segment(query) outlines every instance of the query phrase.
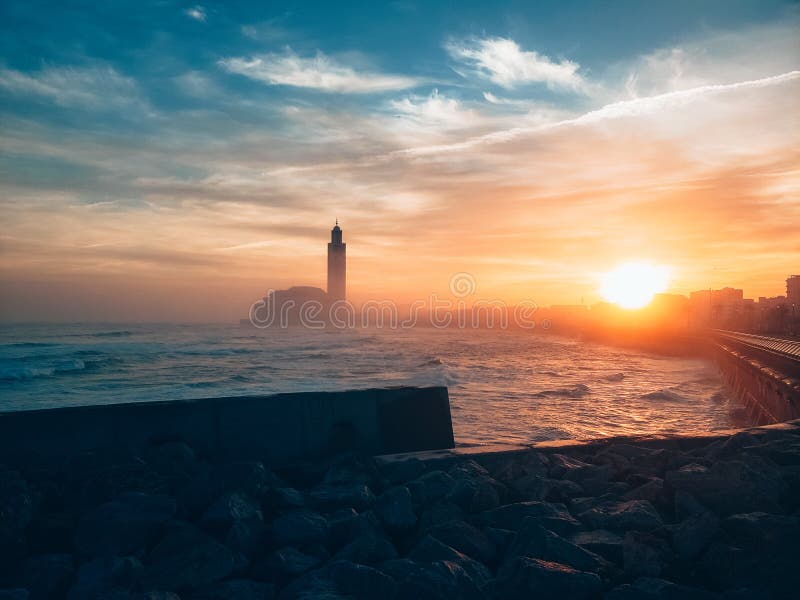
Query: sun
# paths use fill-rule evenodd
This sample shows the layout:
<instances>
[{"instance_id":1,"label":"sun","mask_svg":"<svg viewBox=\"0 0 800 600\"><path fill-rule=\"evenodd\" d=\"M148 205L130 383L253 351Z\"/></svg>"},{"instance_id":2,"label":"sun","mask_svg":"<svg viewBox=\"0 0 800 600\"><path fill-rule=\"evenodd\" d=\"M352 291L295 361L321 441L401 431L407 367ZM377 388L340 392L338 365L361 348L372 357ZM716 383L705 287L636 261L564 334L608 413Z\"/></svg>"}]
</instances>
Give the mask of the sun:
<instances>
[{"instance_id":1,"label":"sun","mask_svg":"<svg viewBox=\"0 0 800 600\"><path fill-rule=\"evenodd\" d=\"M643 262L629 262L620 265L602 276L600 292L604 299L626 309L637 309L646 306L653 298L655 294L662 292L666 289L669 278L669 269L664 266L658 266Z\"/></svg>"}]
</instances>

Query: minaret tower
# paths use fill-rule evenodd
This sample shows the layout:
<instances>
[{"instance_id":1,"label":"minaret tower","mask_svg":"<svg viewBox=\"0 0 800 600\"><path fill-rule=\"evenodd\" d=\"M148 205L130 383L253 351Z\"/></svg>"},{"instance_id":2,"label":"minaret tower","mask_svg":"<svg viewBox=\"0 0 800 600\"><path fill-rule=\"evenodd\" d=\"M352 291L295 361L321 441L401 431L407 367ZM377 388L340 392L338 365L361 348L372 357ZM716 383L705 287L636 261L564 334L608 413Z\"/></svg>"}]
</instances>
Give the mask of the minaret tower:
<instances>
[{"instance_id":1,"label":"minaret tower","mask_svg":"<svg viewBox=\"0 0 800 600\"><path fill-rule=\"evenodd\" d=\"M346 299L346 244L342 242L342 231L339 226L337 219L334 227L331 232L331 241L328 245L327 280L327 291L329 300L333 302Z\"/></svg>"}]
</instances>

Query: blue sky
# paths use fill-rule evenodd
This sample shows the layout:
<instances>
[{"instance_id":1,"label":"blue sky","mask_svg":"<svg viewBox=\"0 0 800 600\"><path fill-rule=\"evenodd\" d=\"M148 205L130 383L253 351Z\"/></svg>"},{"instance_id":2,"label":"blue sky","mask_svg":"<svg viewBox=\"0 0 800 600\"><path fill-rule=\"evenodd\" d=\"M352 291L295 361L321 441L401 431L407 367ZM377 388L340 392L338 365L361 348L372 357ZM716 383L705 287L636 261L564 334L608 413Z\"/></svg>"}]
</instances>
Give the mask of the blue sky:
<instances>
[{"instance_id":1,"label":"blue sky","mask_svg":"<svg viewBox=\"0 0 800 600\"><path fill-rule=\"evenodd\" d=\"M3 309L12 320L57 314L67 320L92 317L102 295L120 310L103 308L106 318L228 319L268 286L324 283L319 255L329 222L340 216L354 251L353 291L394 295L410 281L425 291L447 283L447 273L467 269L479 273L487 289L509 300L534 295L543 303L566 301L594 293L590 274L627 257L653 259L675 267L675 291L687 291L714 276L722 284L751 285L753 293L777 293L796 246L780 224L798 211L791 147L797 147L796 91L800 58L797 3L766 0L639 2L179 2L6 2L0 8L0 199L6 225L2 240ZM180 299L211 281L222 288L220 299L191 314L181 313ZM738 200L730 200L731 175L751 169L764 176L764 187ZM662 212L686 217L699 201L663 196L689 185L703 197L700 224L665 223ZM704 239L701 227L726 222L714 243ZM779 220L761 201L767 188L783 212ZM484 228L486 234L474 248L461 248L459 241ZM411 240L415 249L404 263L395 257ZM698 268L698 258L710 255L714 267ZM42 295L65 298L56 310ZM742 236L740 218L752 225L751 236ZM731 260L731 253L753 257L752 262Z\"/></svg>"}]
</instances>

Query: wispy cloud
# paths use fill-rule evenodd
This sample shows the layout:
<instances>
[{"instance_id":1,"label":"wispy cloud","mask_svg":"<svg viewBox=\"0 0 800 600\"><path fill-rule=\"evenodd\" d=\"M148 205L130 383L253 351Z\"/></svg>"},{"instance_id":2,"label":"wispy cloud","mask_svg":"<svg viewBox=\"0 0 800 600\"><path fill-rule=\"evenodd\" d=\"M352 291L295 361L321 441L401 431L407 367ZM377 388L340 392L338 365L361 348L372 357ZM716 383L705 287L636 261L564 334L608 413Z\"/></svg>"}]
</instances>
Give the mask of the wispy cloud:
<instances>
[{"instance_id":1,"label":"wispy cloud","mask_svg":"<svg viewBox=\"0 0 800 600\"><path fill-rule=\"evenodd\" d=\"M195 5L195 6L185 9L184 12L188 17L197 21L204 22L207 20L207 14L205 8L199 5Z\"/></svg>"},{"instance_id":2,"label":"wispy cloud","mask_svg":"<svg viewBox=\"0 0 800 600\"><path fill-rule=\"evenodd\" d=\"M38 71L26 73L11 69L0 69L0 90L14 95L40 98L65 107L81 106L89 108L115 108L143 103L135 81L118 73L115 69L109 66L102 65L86 67L46 67Z\"/></svg>"},{"instance_id":3,"label":"wispy cloud","mask_svg":"<svg viewBox=\"0 0 800 600\"><path fill-rule=\"evenodd\" d=\"M442 126L450 128L458 128L473 125L479 116L474 111L463 107L457 99L442 95L435 88L428 97L411 96L390 102L392 109L397 112L399 116L412 120L422 125L435 126Z\"/></svg>"},{"instance_id":4,"label":"wispy cloud","mask_svg":"<svg viewBox=\"0 0 800 600\"><path fill-rule=\"evenodd\" d=\"M533 51L525 51L512 39L496 37L488 38L449 42L444 46L452 58L467 65L480 76L488 79L501 87L512 88L520 84L535 83L542 83L552 88L579 90L584 82L578 71L579 64L569 60L553 61L549 57Z\"/></svg>"},{"instance_id":5,"label":"wispy cloud","mask_svg":"<svg viewBox=\"0 0 800 600\"><path fill-rule=\"evenodd\" d=\"M314 57L301 57L288 48L281 54L270 53L260 56L245 58L237 57L221 60L220 65L227 70L271 85L285 85L331 92L346 93L365 93L404 89L414 87L418 82L411 77L366 71L359 71L351 66L341 63L319 52Z\"/></svg>"},{"instance_id":6,"label":"wispy cloud","mask_svg":"<svg viewBox=\"0 0 800 600\"><path fill-rule=\"evenodd\" d=\"M749 89L755 89L788 83L800 78L800 70L754 80L725 84L715 84L699 86L695 88L611 103L575 117L529 127L518 127L497 131L452 144L406 149L397 153L413 156L434 155L441 153L471 149L477 146L504 143L525 135L541 132L563 127L590 124L605 120L639 116L685 105L697 98L712 94Z\"/></svg>"}]
</instances>

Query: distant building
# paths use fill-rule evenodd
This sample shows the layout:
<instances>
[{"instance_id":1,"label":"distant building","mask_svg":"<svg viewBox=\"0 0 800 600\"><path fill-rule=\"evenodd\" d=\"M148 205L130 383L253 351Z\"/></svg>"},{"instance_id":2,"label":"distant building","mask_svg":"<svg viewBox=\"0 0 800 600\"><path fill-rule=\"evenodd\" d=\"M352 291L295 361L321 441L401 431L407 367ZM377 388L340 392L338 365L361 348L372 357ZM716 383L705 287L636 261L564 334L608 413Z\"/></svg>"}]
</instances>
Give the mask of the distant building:
<instances>
[{"instance_id":1,"label":"distant building","mask_svg":"<svg viewBox=\"0 0 800 600\"><path fill-rule=\"evenodd\" d=\"M692 292L689 299L689 324L693 327L708 327L730 329L735 329L740 327L744 308L743 290L727 287L718 290L704 290Z\"/></svg>"},{"instance_id":2,"label":"distant building","mask_svg":"<svg viewBox=\"0 0 800 600\"><path fill-rule=\"evenodd\" d=\"M792 275L786 279L786 299L789 305L800 306L800 275Z\"/></svg>"},{"instance_id":3,"label":"distant building","mask_svg":"<svg viewBox=\"0 0 800 600\"><path fill-rule=\"evenodd\" d=\"M342 242L342 231L339 226L337 220L335 225L331 232L331 241L328 245L327 268L327 291L328 297L331 302L346 300L346 244Z\"/></svg>"}]
</instances>

